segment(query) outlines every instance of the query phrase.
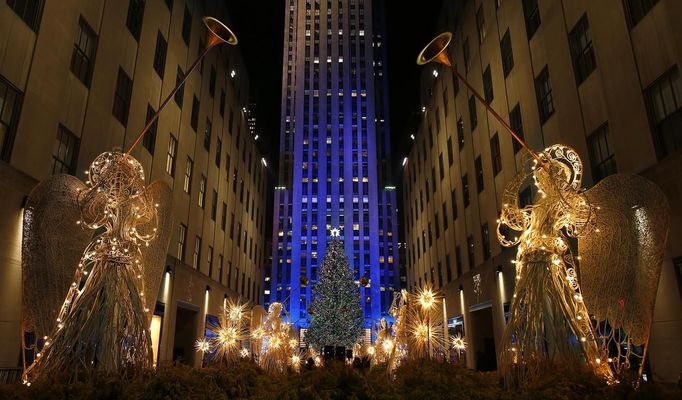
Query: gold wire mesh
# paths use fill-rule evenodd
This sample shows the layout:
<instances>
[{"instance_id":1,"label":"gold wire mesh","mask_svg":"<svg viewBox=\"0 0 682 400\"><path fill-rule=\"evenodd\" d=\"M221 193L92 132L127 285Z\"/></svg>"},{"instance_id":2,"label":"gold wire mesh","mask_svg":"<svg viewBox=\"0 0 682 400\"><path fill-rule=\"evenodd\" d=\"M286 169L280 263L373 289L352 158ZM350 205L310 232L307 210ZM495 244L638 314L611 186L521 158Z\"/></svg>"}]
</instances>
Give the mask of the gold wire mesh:
<instances>
[{"instance_id":1,"label":"gold wire mesh","mask_svg":"<svg viewBox=\"0 0 682 400\"><path fill-rule=\"evenodd\" d=\"M53 245L61 236L78 238L66 243L68 251L56 256L47 252L37 257L28 255L23 261L25 287L30 290L24 292L27 327L40 315L42 325L54 327L45 333L43 345L32 364L24 369L24 382L28 383L41 376L61 376L71 381L90 376L96 371L134 373L151 366L151 341L149 325L159 285L172 224L170 190L165 184L156 183L149 188L145 188L143 167L131 156L117 152L106 152L97 157L87 172L89 179L84 187L70 178L58 177L29 196L29 204L33 205L25 220L24 250L40 253L39 245ZM48 311L54 309L60 288L46 285L44 270L51 265L56 265L59 280L64 280L70 270L74 278L60 289L69 288L57 313L48 312L51 322L37 310L44 306ZM69 267L66 263L72 261L62 255L77 251L84 235L90 237L93 232L100 232L87 245L80 258ZM46 230L39 227L37 217L51 214L62 229ZM42 296L44 287L50 287L49 296ZM81 217L69 221L77 211ZM66 213L56 208L65 205ZM158 242L150 247L156 237Z\"/></svg>"},{"instance_id":2,"label":"gold wire mesh","mask_svg":"<svg viewBox=\"0 0 682 400\"><path fill-rule=\"evenodd\" d=\"M594 210L581 191L582 164L576 152L567 146L553 144L538 155L546 167L540 168L535 160L530 171L523 171L507 185L503 197L503 205L497 231L502 246L518 246L516 258L516 284L510 308L510 316L503 335L500 371L507 385L522 385L538 374L548 360L569 365L578 365L583 360L609 381L613 375L607 364L600 361L605 358L602 350L598 348L595 335L581 293L569 244L570 237L588 237L593 231ZM523 208L518 207L519 189L531 175L539 195L534 203ZM505 226L519 233L510 239L506 235ZM570 342L573 337L577 338L577 343Z\"/></svg>"},{"instance_id":3,"label":"gold wire mesh","mask_svg":"<svg viewBox=\"0 0 682 400\"><path fill-rule=\"evenodd\" d=\"M582 286L585 305L598 323L597 332L600 347L608 352L608 358L617 375L631 369L631 362L637 362L640 375L650 334L654 307L666 244L670 220L669 206L665 195L656 185L641 176L629 174L618 174L607 177L585 193L596 212L594 233L589 237L579 238L578 245L580 256L580 281Z\"/></svg>"}]
</instances>

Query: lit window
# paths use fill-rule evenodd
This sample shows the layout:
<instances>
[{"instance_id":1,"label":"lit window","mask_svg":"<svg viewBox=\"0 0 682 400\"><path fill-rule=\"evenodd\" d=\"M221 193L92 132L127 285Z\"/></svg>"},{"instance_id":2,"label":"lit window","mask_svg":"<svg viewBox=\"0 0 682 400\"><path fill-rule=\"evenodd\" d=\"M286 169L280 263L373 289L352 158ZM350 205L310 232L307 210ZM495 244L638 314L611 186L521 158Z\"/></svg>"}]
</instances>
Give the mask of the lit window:
<instances>
[{"instance_id":1,"label":"lit window","mask_svg":"<svg viewBox=\"0 0 682 400\"><path fill-rule=\"evenodd\" d=\"M79 147L80 139L62 125L60 123L58 130L53 156L53 174L60 173L73 174L75 170Z\"/></svg>"}]
</instances>

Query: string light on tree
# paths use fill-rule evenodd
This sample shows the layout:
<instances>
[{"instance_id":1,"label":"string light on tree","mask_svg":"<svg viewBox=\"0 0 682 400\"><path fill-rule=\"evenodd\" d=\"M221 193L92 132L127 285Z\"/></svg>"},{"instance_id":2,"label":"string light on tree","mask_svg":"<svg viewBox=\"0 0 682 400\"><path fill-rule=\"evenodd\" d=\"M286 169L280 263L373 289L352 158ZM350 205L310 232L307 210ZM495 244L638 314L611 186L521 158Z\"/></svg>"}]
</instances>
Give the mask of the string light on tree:
<instances>
[{"instance_id":1,"label":"string light on tree","mask_svg":"<svg viewBox=\"0 0 682 400\"><path fill-rule=\"evenodd\" d=\"M306 339L314 348L321 349L329 345L351 348L362 335L363 317L358 289L354 282L351 268L345 253L343 243L339 238L339 229L332 229L332 236L327 244L326 253L321 263L318 282L313 288L313 299L310 306L312 317L312 321L306 333Z\"/></svg>"}]
</instances>

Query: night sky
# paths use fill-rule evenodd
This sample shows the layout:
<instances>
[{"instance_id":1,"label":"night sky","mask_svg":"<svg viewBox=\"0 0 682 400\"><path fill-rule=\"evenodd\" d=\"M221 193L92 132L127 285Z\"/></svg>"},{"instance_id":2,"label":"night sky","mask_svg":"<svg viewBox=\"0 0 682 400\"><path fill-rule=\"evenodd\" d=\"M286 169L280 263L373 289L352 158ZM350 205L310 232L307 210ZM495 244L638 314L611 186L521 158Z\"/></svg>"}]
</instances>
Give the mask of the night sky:
<instances>
[{"instance_id":1,"label":"night sky","mask_svg":"<svg viewBox=\"0 0 682 400\"><path fill-rule=\"evenodd\" d=\"M276 166L279 129L282 65L284 10L285 1L226 0L234 30L239 40L239 46L246 61L251 81L251 97L258 103L258 124L265 146L261 146L271 161L271 165ZM387 41L389 52L388 63L391 124L393 139L393 164L397 167L408 149L409 143L409 130L418 123L419 95L419 67L415 64L416 57L423 46L437 33L435 26L443 0L404 1L387 0Z\"/></svg>"}]
</instances>

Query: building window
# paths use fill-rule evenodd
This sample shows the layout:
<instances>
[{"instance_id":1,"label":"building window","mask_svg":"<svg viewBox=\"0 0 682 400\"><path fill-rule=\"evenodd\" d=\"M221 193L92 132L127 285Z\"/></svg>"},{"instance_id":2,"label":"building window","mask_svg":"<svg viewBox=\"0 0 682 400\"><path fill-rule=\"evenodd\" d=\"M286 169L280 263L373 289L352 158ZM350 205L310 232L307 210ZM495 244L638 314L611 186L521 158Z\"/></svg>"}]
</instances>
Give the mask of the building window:
<instances>
[{"instance_id":1,"label":"building window","mask_svg":"<svg viewBox=\"0 0 682 400\"><path fill-rule=\"evenodd\" d=\"M493 171L493 176L497 176L502 169L502 163L498 132L497 134L496 132L490 140L491 156Z\"/></svg>"},{"instance_id":2,"label":"building window","mask_svg":"<svg viewBox=\"0 0 682 400\"><path fill-rule=\"evenodd\" d=\"M37 32L43 8L43 0L7 0L7 5L35 32Z\"/></svg>"},{"instance_id":3,"label":"building window","mask_svg":"<svg viewBox=\"0 0 682 400\"><path fill-rule=\"evenodd\" d=\"M70 69L76 76L86 87L90 86L97 44L97 36L94 31L87 23L82 16L79 20L79 31L75 42L72 56Z\"/></svg>"},{"instance_id":4,"label":"building window","mask_svg":"<svg viewBox=\"0 0 682 400\"><path fill-rule=\"evenodd\" d=\"M539 27L541 22L540 17L538 5L538 0L522 0L525 23L527 34L528 39L530 40Z\"/></svg>"},{"instance_id":5,"label":"building window","mask_svg":"<svg viewBox=\"0 0 682 400\"><path fill-rule=\"evenodd\" d=\"M224 201L222 205L221 224L221 228L223 232L224 232L226 228L227 216L227 205Z\"/></svg>"},{"instance_id":6,"label":"building window","mask_svg":"<svg viewBox=\"0 0 682 400\"><path fill-rule=\"evenodd\" d=\"M171 134L169 138L169 142L167 154L166 172L171 176L174 177L177 154L178 140Z\"/></svg>"},{"instance_id":7,"label":"building window","mask_svg":"<svg viewBox=\"0 0 682 400\"><path fill-rule=\"evenodd\" d=\"M589 153L593 175L593 179L595 183L608 176L617 172L616 160L610 142L609 128L608 123L604 123L594 132L588 136L588 141Z\"/></svg>"},{"instance_id":8,"label":"building window","mask_svg":"<svg viewBox=\"0 0 682 400\"><path fill-rule=\"evenodd\" d=\"M452 216L453 220L456 220L458 216L458 211L457 202L456 191L454 188L451 192L451 196Z\"/></svg>"},{"instance_id":9,"label":"building window","mask_svg":"<svg viewBox=\"0 0 682 400\"><path fill-rule=\"evenodd\" d=\"M222 89L221 88L220 99L220 108L219 110L220 116L224 118L226 101L225 91Z\"/></svg>"},{"instance_id":10,"label":"building window","mask_svg":"<svg viewBox=\"0 0 682 400\"><path fill-rule=\"evenodd\" d=\"M492 80L490 66L489 64L483 74L484 95L486 103L490 104L493 100L494 96Z\"/></svg>"},{"instance_id":11,"label":"building window","mask_svg":"<svg viewBox=\"0 0 682 400\"><path fill-rule=\"evenodd\" d=\"M134 38L139 41L143 19L144 12L145 2L144 0L130 0L129 3L126 25L128 29Z\"/></svg>"},{"instance_id":12,"label":"building window","mask_svg":"<svg viewBox=\"0 0 682 400\"><path fill-rule=\"evenodd\" d=\"M475 267L476 266L475 261L475 251L473 238L472 234L467 237L467 248L469 265L469 269L471 269Z\"/></svg>"},{"instance_id":13,"label":"building window","mask_svg":"<svg viewBox=\"0 0 682 400\"><path fill-rule=\"evenodd\" d=\"M475 98L472 94L469 98L468 103L470 117L471 131L472 131L472 133L477 126L477 123L476 100Z\"/></svg>"},{"instance_id":14,"label":"building window","mask_svg":"<svg viewBox=\"0 0 682 400\"><path fill-rule=\"evenodd\" d=\"M113 107L113 115L126 127L128 120L129 108L132 90L132 81L122 68L119 66L117 81L114 98Z\"/></svg>"},{"instance_id":15,"label":"building window","mask_svg":"<svg viewBox=\"0 0 682 400\"><path fill-rule=\"evenodd\" d=\"M479 155L475 160L476 181L477 185L477 189L478 193L481 193L484 189L484 179L482 163L481 156Z\"/></svg>"},{"instance_id":16,"label":"building window","mask_svg":"<svg viewBox=\"0 0 682 400\"><path fill-rule=\"evenodd\" d=\"M520 104L517 104L512 110L509 115L510 126L520 139L524 141L524 136L522 120L520 108ZM518 153L522 146L516 139L513 139L513 143L514 153Z\"/></svg>"},{"instance_id":17,"label":"building window","mask_svg":"<svg viewBox=\"0 0 682 400\"><path fill-rule=\"evenodd\" d=\"M535 79L535 86L540 118L541 123L545 123L554 112L552 91L549 74L547 66L546 66Z\"/></svg>"},{"instance_id":18,"label":"building window","mask_svg":"<svg viewBox=\"0 0 682 400\"><path fill-rule=\"evenodd\" d=\"M183 104L184 90L184 85L179 88L175 94L174 99L177 105L178 105L181 109ZM176 86L181 82L184 76L184 74L180 67L177 68L176 77Z\"/></svg>"},{"instance_id":19,"label":"building window","mask_svg":"<svg viewBox=\"0 0 682 400\"><path fill-rule=\"evenodd\" d=\"M486 34L485 16L484 15L483 5L481 4L476 12L476 20L479 37L479 43L482 43L485 38Z\"/></svg>"},{"instance_id":20,"label":"building window","mask_svg":"<svg viewBox=\"0 0 682 400\"><path fill-rule=\"evenodd\" d=\"M454 158L453 147L452 143L452 139L450 136L447 141L447 147L448 161L448 165L451 166L452 166Z\"/></svg>"},{"instance_id":21,"label":"building window","mask_svg":"<svg viewBox=\"0 0 682 400\"><path fill-rule=\"evenodd\" d=\"M204 135L203 145L206 151L210 151L211 138L212 124L211 120L208 117L206 120L206 124L205 128Z\"/></svg>"},{"instance_id":22,"label":"building window","mask_svg":"<svg viewBox=\"0 0 682 400\"><path fill-rule=\"evenodd\" d=\"M577 84L580 85L590 74L596 67L596 63L587 14L583 15L569 34L569 38L575 76Z\"/></svg>"},{"instance_id":23,"label":"building window","mask_svg":"<svg viewBox=\"0 0 682 400\"><path fill-rule=\"evenodd\" d=\"M222 140L219 138L217 138L216 150L215 157L215 163L216 167L220 168L222 149Z\"/></svg>"},{"instance_id":24,"label":"building window","mask_svg":"<svg viewBox=\"0 0 682 400\"><path fill-rule=\"evenodd\" d=\"M53 155L53 160L54 160L52 173L55 174L59 173L74 174L76 169L80 139L61 124L59 124Z\"/></svg>"},{"instance_id":25,"label":"building window","mask_svg":"<svg viewBox=\"0 0 682 400\"><path fill-rule=\"evenodd\" d=\"M158 123L158 117L150 127L143 137L142 145L153 155L154 153L157 131ZM147 109L146 124L151 120L155 113L155 110L149 104Z\"/></svg>"},{"instance_id":26,"label":"building window","mask_svg":"<svg viewBox=\"0 0 682 400\"><path fill-rule=\"evenodd\" d=\"M440 180L443 180L444 178L444 170L445 172L444 165L443 155L441 152L439 155L439 168ZM434 182L435 183L435 179ZM434 185L435 188L435 184Z\"/></svg>"},{"instance_id":27,"label":"building window","mask_svg":"<svg viewBox=\"0 0 682 400\"><path fill-rule=\"evenodd\" d=\"M193 168L193 161L188 155L186 166L184 180L183 188L185 192L189 194L191 189L192 178Z\"/></svg>"},{"instance_id":28,"label":"building window","mask_svg":"<svg viewBox=\"0 0 682 400\"><path fill-rule=\"evenodd\" d=\"M682 93L680 93L680 84L678 69L675 67L667 72L648 87L645 92L649 117L652 124L653 138L658 158L660 159L670 155L682 149Z\"/></svg>"},{"instance_id":29,"label":"building window","mask_svg":"<svg viewBox=\"0 0 682 400\"><path fill-rule=\"evenodd\" d=\"M213 248L212 246L208 246L207 259L208 273L208 277L212 279L213 269Z\"/></svg>"},{"instance_id":30,"label":"building window","mask_svg":"<svg viewBox=\"0 0 682 400\"><path fill-rule=\"evenodd\" d=\"M216 71L214 67L211 67L210 73L209 86L209 93L212 98L215 94L216 80Z\"/></svg>"},{"instance_id":31,"label":"building window","mask_svg":"<svg viewBox=\"0 0 682 400\"><path fill-rule=\"evenodd\" d=\"M505 78L509 75L514 66L514 61L509 29L507 29L500 43L501 54L503 71Z\"/></svg>"},{"instance_id":32,"label":"building window","mask_svg":"<svg viewBox=\"0 0 682 400\"><path fill-rule=\"evenodd\" d=\"M463 44L463 52L465 68L465 72L467 73L470 71L471 67L471 59L469 43L468 38L466 38Z\"/></svg>"},{"instance_id":33,"label":"building window","mask_svg":"<svg viewBox=\"0 0 682 400\"><path fill-rule=\"evenodd\" d=\"M485 260L487 260L490 256L491 255L490 248L490 242L488 224L486 221L481 227L482 244L484 261Z\"/></svg>"},{"instance_id":34,"label":"building window","mask_svg":"<svg viewBox=\"0 0 682 400\"><path fill-rule=\"evenodd\" d=\"M193 254L193 268L195 269L199 269L201 252L201 237L197 235L195 238L195 244Z\"/></svg>"},{"instance_id":35,"label":"building window","mask_svg":"<svg viewBox=\"0 0 682 400\"><path fill-rule=\"evenodd\" d=\"M7 161L9 160L13 144L21 102L21 93L16 90L0 75L0 151L0 159Z\"/></svg>"},{"instance_id":36,"label":"building window","mask_svg":"<svg viewBox=\"0 0 682 400\"><path fill-rule=\"evenodd\" d=\"M460 246L456 246L455 254L456 258L456 265L457 277L461 277L463 271L462 254L461 256Z\"/></svg>"},{"instance_id":37,"label":"building window","mask_svg":"<svg viewBox=\"0 0 682 400\"><path fill-rule=\"evenodd\" d=\"M624 0L625 13L627 19L628 25L631 29L639 23L658 2L660 0Z\"/></svg>"},{"instance_id":38,"label":"building window","mask_svg":"<svg viewBox=\"0 0 682 400\"><path fill-rule=\"evenodd\" d=\"M199 101L196 96L193 96L192 108L190 124L191 124L192 129L196 132L198 127L199 109L200 104Z\"/></svg>"},{"instance_id":39,"label":"building window","mask_svg":"<svg viewBox=\"0 0 682 400\"><path fill-rule=\"evenodd\" d=\"M201 174L200 183L198 197L198 206L202 208L204 208L205 201L206 183L207 181L205 176Z\"/></svg>"},{"instance_id":40,"label":"building window","mask_svg":"<svg viewBox=\"0 0 682 400\"><path fill-rule=\"evenodd\" d=\"M183 224L180 224L179 232L179 236L177 248L177 258L182 261L184 261L185 252L187 236L187 226Z\"/></svg>"},{"instance_id":41,"label":"building window","mask_svg":"<svg viewBox=\"0 0 682 400\"><path fill-rule=\"evenodd\" d=\"M468 179L467 173L462 176L462 182L463 200L465 208L469 206L470 202L470 197Z\"/></svg>"},{"instance_id":42,"label":"building window","mask_svg":"<svg viewBox=\"0 0 682 400\"><path fill-rule=\"evenodd\" d=\"M460 150L464 147L465 143L464 132L464 126L462 118L460 117L457 122L457 123L458 145Z\"/></svg>"},{"instance_id":43,"label":"building window","mask_svg":"<svg viewBox=\"0 0 682 400\"><path fill-rule=\"evenodd\" d=\"M212 195L211 215L211 221L215 221L217 217L217 208L218 196L218 192L214 189Z\"/></svg>"},{"instance_id":44,"label":"building window","mask_svg":"<svg viewBox=\"0 0 682 400\"><path fill-rule=\"evenodd\" d=\"M192 14L186 4L185 6L182 28L182 38L186 45L189 45L189 41L191 34L192 18Z\"/></svg>"},{"instance_id":45,"label":"building window","mask_svg":"<svg viewBox=\"0 0 682 400\"><path fill-rule=\"evenodd\" d=\"M672 260L675 272L675 274L678 286L678 291L681 297L682 297L682 257L677 257Z\"/></svg>"},{"instance_id":46,"label":"building window","mask_svg":"<svg viewBox=\"0 0 682 400\"><path fill-rule=\"evenodd\" d=\"M167 42L160 31L157 34L156 46L153 64L154 69L161 78L163 79L166 60L167 48Z\"/></svg>"}]
</instances>

